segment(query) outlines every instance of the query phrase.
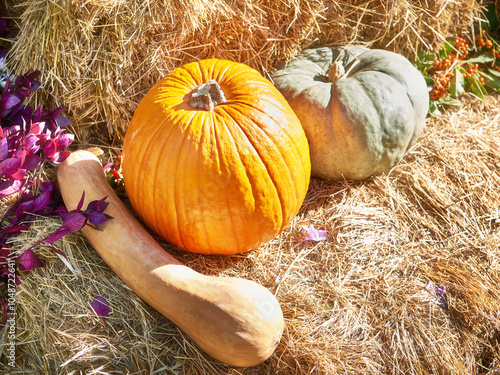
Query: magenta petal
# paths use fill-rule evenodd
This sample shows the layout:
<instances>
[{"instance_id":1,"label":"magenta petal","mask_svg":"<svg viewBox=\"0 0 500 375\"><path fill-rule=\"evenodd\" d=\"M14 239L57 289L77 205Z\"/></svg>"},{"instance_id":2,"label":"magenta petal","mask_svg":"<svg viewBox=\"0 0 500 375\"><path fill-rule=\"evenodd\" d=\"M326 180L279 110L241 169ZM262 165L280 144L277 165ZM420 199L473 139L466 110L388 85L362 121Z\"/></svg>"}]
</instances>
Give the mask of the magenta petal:
<instances>
[{"instance_id":1,"label":"magenta petal","mask_svg":"<svg viewBox=\"0 0 500 375\"><path fill-rule=\"evenodd\" d=\"M91 305L93 310L98 316L102 318L105 324L105 326L107 326L105 318L109 313L110 309L108 303L106 299L100 296L96 296L98 297L95 297Z\"/></svg>"},{"instance_id":2,"label":"magenta petal","mask_svg":"<svg viewBox=\"0 0 500 375\"><path fill-rule=\"evenodd\" d=\"M315 241L321 241L326 239L327 233L326 231L322 230L318 230L313 227L315 226L310 225L309 227L305 228L308 232L308 235L301 242L310 240Z\"/></svg>"},{"instance_id":3,"label":"magenta petal","mask_svg":"<svg viewBox=\"0 0 500 375\"><path fill-rule=\"evenodd\" d=\"M31 268L36 267L41 267L44 265L43 264L36 254L32 251L30 250L26 250L19 256L17 260L19 263L19 269L22 271L27 270L31 270Z\"/></svg>"}]
</instances>

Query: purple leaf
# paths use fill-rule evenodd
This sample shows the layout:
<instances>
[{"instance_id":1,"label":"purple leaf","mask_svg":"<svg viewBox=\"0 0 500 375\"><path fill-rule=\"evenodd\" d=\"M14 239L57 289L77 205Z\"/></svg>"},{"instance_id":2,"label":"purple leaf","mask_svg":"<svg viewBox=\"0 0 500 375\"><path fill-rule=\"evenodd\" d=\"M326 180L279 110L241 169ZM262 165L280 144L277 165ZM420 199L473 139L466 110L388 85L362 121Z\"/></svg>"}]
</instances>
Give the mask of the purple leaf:
<instances>
[{"instance_id":1,"label":"purple leaf","mask_svg":"<svg viewBox=\"0 0 500 375\"><path fill-rule=\"evenodd\" d=\"M104 166L103 167L103 171L106 172L111 169L112 166L113 168L114 164L115 163L111 162L109 163Z\"/></svg>"},{"instance_id":2,"label":"purple leaf","mask_svg":"<svg viewBox=\"0 0 500 375\"><path fill-rule=\"evenodd\" d=\"M36 80L36 79L40 74L41 72L37 70L32 72L31 72L27 75L27 79L29 79L31 81Z\"/></svg>"},{"instance_id":3,"label":"purple leaf","mask_svg":"<svg viewBox=\"0 0 500 375\"><path fill-rule=\"evenodd\" d=\"M29 228L31 226L28 224L21 224L19 225L15 225L7 227L6 228L2 230L2 234L9 233L19 233Z\"/></svg>"},{"instance_id":4,"label":"purple leaf","mask_svg":"<svg viewBox=\"0 0 500 375\"><path fill-rule=\"evenodd\" d=\"M14 107L18 105L21 101L21 100L18 96L13 93L9 93L4 96L0 102L0 108L1 108L7 111L7 113Z\"/></svg>"},{"instance_id":5,"label":"purple leaf","mask_svg":"<svg viewBox=\"0 0 500 375\"><path fill-rule=\"evenodd\" d=\"M42 133L45 127L45 123L43 122L37 122L32 124L30 129L29 134L31 134L38 135Z\"/></svg>"},{"instance_id":6,"label":"purple leaf","mask_svg":"<svg viewBox=\"0 0 500 375\"><path fill-rule=\"evenodd\" d=\"M83 205L85 197L85 191L83 191L82 196L76 208L76 210L78 213L81 209Z\"/></svg>"},{"instance_id":7,"label":"purple leaf","mask_svg":"<svg viewBox=\"0 0 500 375\"><path fill-rule=\"evenodd\" d=\"M67 228L60 228L51 235L44 239L45 242L50 244L55 242L66 235L67 234L71 232L71 230Z\"/></svg>"},{"instance_id":8,"label":"purple leaf","mask_svg":"<svg viewBox=\"0 0 500 375\"><path fill-rule=\"evenodd\" d=\"M38 89L41 85L41 83L35 80L34 80L32 81L31 81L28 89L31 91L34 91Z\"/></svg>"},{"instance_id":9,"label":"purple leaf","mask_svg":"<svg viewBox=\"0 0 500 375\"><path fill-rule=\"evenodd\" d=\"M23 164L27 153L26 152L26 151L22 149L19 149L14 151L12 157L21 160L21 165Z\"/></svg>"},{"instance_id":10,"label":"purple leaf","mask_svg":"<svg viewBox=\"0 0 500 375\"><path fill-rule=\"evenodd\" d=\"M37 107L33 113L32 116L32 123L36 123L40 121L42 114L42 109L41 107Z\"/></svg>"},{"instance_id":11,"label":"purple leaf","mask_svg":"<svg viewBox=\"0 0 500 375\"><path fill-rule=\"evenodd\" d=\"M24 139L24 147L29 154L37 153L40 148L40 140L38 136L31 134Z\"/></svg>"},{"instance_id":12,"label":"purple leaf","mask_svg":"<svg viewBox=\"0 0 500 375\"><path fill-rule=\"evenodd\" d=\"M102 213L91 211L91 212L87 214L88 221L92 224L97 225L104 224L109 217L109 216L103 213Z\"/></svg>"},{"instance_id":13,"label":"purple leaf","mask_svg":"<svg viewBox=\"0 0 500 375\"><path fill-rule=\"evenodd\" d=\"M40 142L40 145L43 146L50 137L50 135L48 134L41 134L37 135L37 136Z\"/></svg>"},{"instance_id":14,"label":"purple leaf","mask_svg":"<svg viewBox=\"0 0 500 375\"><path fill-rule=\"evenodd\" d=\"M77 231L81 229L85 224L87 220L85 216L78 212L70 212L67 216L62 225L61 228L65 228L70 230L71 231Z\"/></svg>"},{"instance_id":15,"label":"purple leaf","mask_svg":"<svg viewBox=\"0 0 500 375\"><path fill-rule=\"evenodd\" d=\"M100 296L96 296L98 297L95 297L91 305L93 310L98 316L102 318L105 325L107 328L106 317L109 313L110 309L109 310L109 305L106 299Z\"/></svg>"},{"instance_id":16,"label":"purple leaf","mask_svg":"<svg viewBox=\"0 0 500 375\"><path fill-rule=\"evenodd\" d=\"M55 140L51 139L48 139L43 145L43 156L48 159L53 158L57 151L57 146Z\"/></svg>"},{"instance_id":17,"label":"purple leaf","mask_svg":"<svg viewBox=\"0 0 500 375\"><path fill-rule=\"evenodd\" d=\"M68 158L71 153L71 151L58 151L60 152L56 152L52 158L50 158L50 161L55 164L60 164L65 160Z\"/></svg>"},{"instance_id":18,"label":"purple leaf","mask_svg":"<svg viewBox=\"0 0 500 375\"><path fill-rule=\"evenodd\" d=\"M58 126L62 128L67 126L71 124L71 122L66 116L62 115L57 115L54 119L54 120L57 125Z\"/></svg>"},{"instance_id":19,"label":"purple leaf","mask_svg":"<svg viewBox=\"0 0 500 375\"><path fill-rule=\"evenodd\" d=\"M41 164L43 159L39 156L35 154L27 154L24 162L21 167L28 171L31 171L35 169Z\"/></svg>"},{"instance_id":20,"label":"purple leaf","mask_svg":"<svg viewBox=\"0 0 500 375\"><path fill-rule=\"evenodd\" d=\"M59 206L55 211L55 215L56 214L60 216L62 220L65 220L68 214L68 211L65 206L61 205L63 206Z\"/></svg>"},{"instance_id":21,"label":"purple leaf","mask_svg":"<svg viewBox=\"0 0 500 375\"><path fill-rule=\"evenodd\" d=\"M442 283L438 288L434 288L434 286L431 282L426 285L426 289L437 298L437 301L442 303L444 308L448 310L448 306L446 294L446 288Z\"/></svg>"},{"instance_id":22,"label":"purple leaf","mask_svg":"<svg viewBox=\"0 0 500 375\"><path fill-rule=\"evenodd\" d=\"M16 91L16 95L21 99L21 101L25 98L30 96L29 92L27 90L20 88L19 87ZM26 86L30 85L29 84L29 80L28 83Z\"/></svg>"},{"instance_id":23,"label":"purple leaf","mask_svg":"<svg viewBox=\"0 0 500 375\"><path fill-rule=\"evenodd\" d=\"M61 151L68 147L74 140L74 135L70 134L61 134L56 140L57 149L60 151Z\"/></svg>"},{"instance_id":24,"label":"purple leaf","mask_svg":"<svg viewBox=\"0 0 500 375\"><path fill-rule=\"evenodd\" d=\"M43 264L36 254L31 250L26 250L19 256L17 260L19 263L19 269L22 271L26 270L30 270L34 267L41 267L44 265Z\"/></svg>"},{"instance_id":25,"label":"purple leaf","mask_svg":"<svg viewBox=\"0 0 500 375\"><path fill-rule=\"evenodd\" d=\"M5 18L0 18L0 35L4 33L8 25L8 20L4 19Z\"/></svg>"},{"instance_id":26,"label":"purple leaf","mask_svg":"<svg viewBox=\"0 0 500 375\"><path fill-rule=\"evenodd\" d=\"M33 211L37 212L41 211L46 208L50 201L50 196L51 194L49 190L47 190L43 192L34 200L34 206Z\"/></svg>"},{"instance_id":27,"label":"purple leaf","mask_svg":"<svg viewBox=\"0 0 500 375\"><path fill-rule=\"evenodd\" d=\"M19 204L15 212L15 218L14 222L17 222L22 220L25 219L28 214L32 212L34 207L34 203L33 200L29 200Z\"/></svg>"},{"instance_id":28,"label":"purple leaf","mask_svg":"<svg viewBox=\"0 0 500 375\"><path fill-rule=\"evenodd\" d=\"M53 246L49 245L45 245L47 246L43 246L50 249L56 253L64 257L65 258L67 258L67 256L64 252L59 250Z\"/></svg>"},{"instance_id":29,"label":"purple leaf","mask_svg":"<svg viewBox=\"0 0 500 375\"><path fill-rule=\"evenodd\" d=\"M84 211L87 212L95 211L99 212L99 213L104 211L109 204L110 203L104 201L108 198L106 197L108 196L104 197L99 200L95 200L91 202L87 205L87 209Z\"/></svg>"},{"instance_id":30,"label":"purple leaf","mask_svg":"<svg viewBox=\"0 0 500 375\"><path fill-rule=\"evenodd\" d=\"M57 191L57 185L55 181L44 181L42 184L41 188L41 192L48 191L52 194Z\"/></svg>"},{"instance_id":31,"label":"purple leaf","mask_svg":"<svg viewBox=\"0 0 500 375\"><path fill-rule=\"evenodd\" d=\"M305 227L303 228L307 230L308 234L301 242L312 240L313 241L321 241L326 239L327 233L326 231L322 230L318 230L313 227L315 226L310 225L309 227Z\"/></svg>"},{"instance_id":32,"label":"purple leaf","mask_svg":"<svg viewBox=\"0 0 500 375\"><path fill-rule=\"evenodd\" d=\"M11 173L11 178L16 180L20 180L21 179L25 176L26 172L26 169L18 169L17 171L12 174Z\"/></svg>"},{"instance_id":33,"label":"purple leaf","mask_svg":"<svg viewBox=\"0 0 500 375\"><path fill-rule=\"evenodd\" d=\"M11 179L4 181L0 182L0 199L2 199L19 191L23 186L25 182L25 180L18 180Z\"/></svg>"},{"instance_id":34,"label":"purple leaf","mask_svg":"<svg viewBox=\"0 0 500 375\"><path fill-rule=\"evenodd\" d=\"M4 175L5 176L9 176L13 174L18 171L21 166L22 162L22 160L18 158L9 158L0 162L0 176Z\"/></svg>"},{"instance_id":35,"label":"purple leaf","mask_svg":"<svg viewBox=\"0 0 500 375\"><path fill-rule=\"evenodd\" d=\"M3 160L7 158L8 154L8 145L7 138L4 138L0 139L0 160Z\"/></svg>"}]
</instances>

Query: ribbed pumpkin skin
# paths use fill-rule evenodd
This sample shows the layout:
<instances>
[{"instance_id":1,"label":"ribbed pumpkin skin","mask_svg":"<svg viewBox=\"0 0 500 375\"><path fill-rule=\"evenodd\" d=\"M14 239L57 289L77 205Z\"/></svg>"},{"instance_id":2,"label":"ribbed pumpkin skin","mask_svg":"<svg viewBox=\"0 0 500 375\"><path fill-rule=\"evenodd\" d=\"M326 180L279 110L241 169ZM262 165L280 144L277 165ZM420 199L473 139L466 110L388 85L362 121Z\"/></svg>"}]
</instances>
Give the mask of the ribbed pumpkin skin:
<instances>
[{"instance_id":1,"label":"ribbed pumpkin skin","mask_svg":"<svg viewBox=\"0 0 500 375\"><path fill-rule=\"evenodd\" d=\"M148 227L171 243L192 252L203 253L235 254L253 249L275 237L288 225L299 209L307 192L310 176L310 160L307 139L298 119L286 101L273 85L255 70L245 65L224 60L210 59L187 64L172 71L152 88L138 105L124 139L122 167L126 191L134 210ZM212 79L217 80L228 102L217 106L212 110L192 109L189 104L192 90Z\"/></svg>"},{"instance_id":2,"label":"ribbed pumpkin skin","mask_svg":"<svg viewBox=\"0 0 500 375\"><path fill-rule=\"evenodd\" d=\"M399 162L415 143L422 132L429 107L429 96L426 82L421 73L403 56L387 51L354 46L333 48L329 47L314 47L303 50L300 55L289 61L278 65L271 77L276 86L288 101L300 120L309 142L313 176L336 181L345 179L362 180L388 171ZM340 62L349 74L344 78L336 80L328 78L330 66L336 61ZM360 62L349 72L349 67L356 59Z\"/></svg>"}]
</instances>

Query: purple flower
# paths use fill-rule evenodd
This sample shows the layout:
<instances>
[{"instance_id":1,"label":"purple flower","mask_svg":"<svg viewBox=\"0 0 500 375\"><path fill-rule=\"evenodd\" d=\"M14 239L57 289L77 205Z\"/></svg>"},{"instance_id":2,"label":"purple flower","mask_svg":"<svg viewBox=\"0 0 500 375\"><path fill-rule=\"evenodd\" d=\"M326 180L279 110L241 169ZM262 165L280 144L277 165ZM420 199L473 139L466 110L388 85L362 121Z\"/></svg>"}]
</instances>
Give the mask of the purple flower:
<instances>
[{"instance_id":1,"label":"purple flower","mask_svg":"<svg viewBox=\"0 0 500 375\"><path fill-rule=\"evenodd\" d=\"M313 241L322 241L326 239L327 233L326 231L322 230L318 230L314 228L315 227L311 225L308 227L304 227L305 230L307 230L308 234L301 242L312 240Z\"/></svg>"},{"instance_id":2,"label":"purple flower","mask_svg":"<svg viewBox=\"0 0 500 375\"><path fill-rule=\"evenodd\" d=\"M111 217L103 212L109 203L105 202L106 196L100 200L90 202L85 210L81 211L84 202L85 192L84 192L75 210L73 210L68 212L64 207L57 210L57 214L64 220L63 223L58 230L48 237L43 240L50 244L61 238L69 232L74 232L79 230L89 223L96 225L102 224Z\"/></svg>"},{"instance_id":3,"label":"purple flower","mask_svg":"<svg viewBox=\"0 0 500 375\"><path fill-rule=\"evenodd\" d=\"M23 75L16 76L10 75L4 63L7 53L6 49L0 49L0 199L16 194L16 202L6 209L0 220L0 281L7 282L13 271L7 265L7 258L13 254L7 242L11 237L18 236L28 229L35 218L43 216L53 216L62 214L60 195L55 182L43 182L39 172L47 162L58 164L64 161L70 153L66 148L73 142L74 137L63 129L72 123L64 115L61 107L48 111L40 107L34 108L24 103L29 96L41 86L37 79L40 71L31 71ZM94 205L95 209L91 208L81 212L66 213L67 219L54 235L47 237L53 241L71 231L80 229L86 222L99 223L108 216L102 212L106 205L102 202ZM33 244L16 259L19 269L24 271L44 265L33 250L38 246L45 246L64 256L62 252L40 240ZM0 17L0 35L6 32L8 21ZM40 186L38 182L42 182L40 194L36 195L33 191L35 186ZM14 275L16 284L20 283L19 279Z\"/></svg>"},{"instance_id":4,"label":"purple flower","mask_svg":"<svg viewBox=\"0 0 500 375\"><path fill-rule=\"evenodd\" d=\"M98 316L102 318L105 325L105 327L107 327L106 318L110 311L108 303L106 299L100 296L96 296L98 297L95 297L91 305L93 310Z\"/></svg>"},{"instance_id":5,"label":"purple flower","mask_svg":"<svg viewBox=\"0 0 500 375\"><path fill-rule=\"evenodd\" d=\"M436 297L438 302L441 302L446 310L448 309L447 297L446 292L446 287L442 284L438 287L436 289L432 283L428 283L426 286L427 291Z\"/></svg>"}]
</instances>

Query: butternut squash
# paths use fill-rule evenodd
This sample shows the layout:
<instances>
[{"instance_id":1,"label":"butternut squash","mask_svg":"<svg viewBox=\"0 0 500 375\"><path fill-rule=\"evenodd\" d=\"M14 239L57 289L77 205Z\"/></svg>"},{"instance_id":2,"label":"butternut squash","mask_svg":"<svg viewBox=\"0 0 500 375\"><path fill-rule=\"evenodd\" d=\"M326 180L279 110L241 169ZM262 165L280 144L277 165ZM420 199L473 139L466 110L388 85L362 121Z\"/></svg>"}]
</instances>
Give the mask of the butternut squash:
<instances>
[{"instance_id":1,"label":"butternut squash","mask_svg":"<svg viewBox=\"0 0 500 375\"><path fill-rule=\"evenodd\" d=\"M98 230L85 226L82 232L103 259L123 281L146 302L182 329L201 349L214 358L235 367L245 367L259 364L271 356L280 340L284 326L282 311L275 297L268 289L252 281L233 277L218 277L202 275L179 262L165 251L133 216L107 183L101 163L90 151L74 151L58 168L57 176L62 196L68 210L75 209L83 193L85 197L84 207L91 201L106 197L109 204L105 212L112 217Z\"/></svg>"}]
</instances>

